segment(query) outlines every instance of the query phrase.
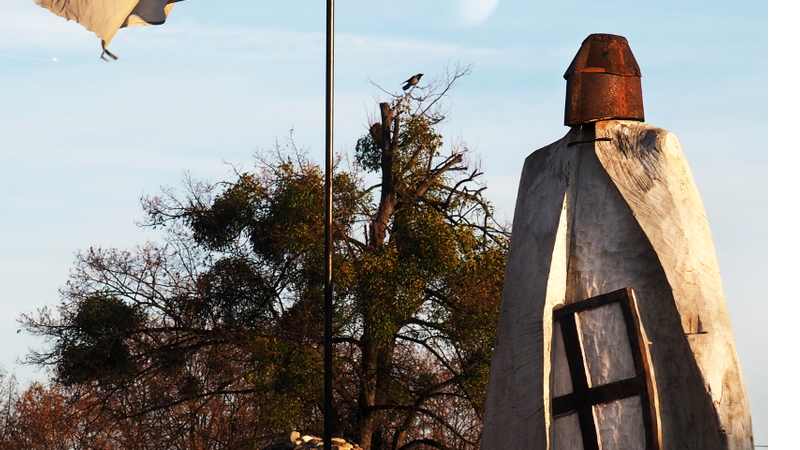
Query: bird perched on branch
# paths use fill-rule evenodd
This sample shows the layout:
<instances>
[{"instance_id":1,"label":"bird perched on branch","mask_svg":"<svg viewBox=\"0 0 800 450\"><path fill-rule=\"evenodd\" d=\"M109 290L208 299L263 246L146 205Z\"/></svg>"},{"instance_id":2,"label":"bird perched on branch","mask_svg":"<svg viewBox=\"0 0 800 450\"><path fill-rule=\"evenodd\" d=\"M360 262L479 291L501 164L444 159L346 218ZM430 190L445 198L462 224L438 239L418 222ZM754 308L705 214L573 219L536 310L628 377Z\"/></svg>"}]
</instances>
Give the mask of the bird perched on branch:
<instances>
[{"instance_id":1,"label":"bird perched on branch","mask_svg":"<svg viewBox=\"0 0 800 450\"><path fill-rule=\"evenodd\" d=\"M423 75L424 74L420 73L413 76L404 82L405 84L402 89L405 91L406 90L413 86L417 85L420 79Z\"/></svg>"}]
</instances>

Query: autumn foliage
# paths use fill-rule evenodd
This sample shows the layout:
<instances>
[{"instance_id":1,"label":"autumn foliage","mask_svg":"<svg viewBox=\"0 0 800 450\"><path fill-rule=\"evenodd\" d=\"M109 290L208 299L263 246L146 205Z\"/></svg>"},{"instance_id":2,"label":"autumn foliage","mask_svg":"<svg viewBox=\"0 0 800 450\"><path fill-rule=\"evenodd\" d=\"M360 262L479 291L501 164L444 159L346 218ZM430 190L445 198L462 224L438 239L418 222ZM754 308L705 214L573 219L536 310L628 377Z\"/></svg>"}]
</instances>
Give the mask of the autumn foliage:
<instances>
[{"instance_id":1,"label":"autumn foliage","mask_svg":"<svg viewBox=\"0 0 800 450\"><path fill-rule=\"evenodd\" d=\"M80 255L56 310L42 309L21 319L29 331L47 338L50 346L31 356L31 362L54 369L54 383L32 386L12 402L10 448L93 448L258 449L291 430L321 430L324 179L322 171L291 143L256 157L255 170L236 173L235 180L211 184L188 180L185 194L169 190L143 200L146 218L142 225L164 230L165 241L131 250L91 249ZM437 127L444 118L439 102L465 70L458 70L441 81L380 104L380 117L357 143L351 164L338 163L334 179L334 378L335 432L369 450L425 448L479 449L484 400L501 293L508 232L493 221L491 205L484 199L479 170L462 144L445 151ZM364 180L380 179L372 186Z\"/></svg>"}]
</instances>

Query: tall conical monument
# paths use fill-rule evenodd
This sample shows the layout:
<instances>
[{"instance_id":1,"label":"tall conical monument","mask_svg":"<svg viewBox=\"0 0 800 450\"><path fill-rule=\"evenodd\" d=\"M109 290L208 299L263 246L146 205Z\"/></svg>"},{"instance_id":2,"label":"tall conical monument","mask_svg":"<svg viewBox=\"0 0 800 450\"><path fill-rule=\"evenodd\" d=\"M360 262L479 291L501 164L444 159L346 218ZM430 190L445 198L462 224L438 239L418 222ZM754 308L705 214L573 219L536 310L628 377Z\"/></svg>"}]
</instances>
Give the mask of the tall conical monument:
<instances>
[{"instance_id":1,"label":"tall conical monument","mask_svg":"<svg viewBox=\"0 0 800 450\"><path fill-rule=\"evenodd\" d=\"M482 442L484 450L535 449L683 449L712 450L753 448L750 414L710 230L703 205L679 143L674 134L644 123L640 70L624 36L592 34L584 42L565 74L567 89L565 124L571 128L563 138L534 152L524 161L514 218L497 339L492 363Z\"/></svg>"}]
</instances>

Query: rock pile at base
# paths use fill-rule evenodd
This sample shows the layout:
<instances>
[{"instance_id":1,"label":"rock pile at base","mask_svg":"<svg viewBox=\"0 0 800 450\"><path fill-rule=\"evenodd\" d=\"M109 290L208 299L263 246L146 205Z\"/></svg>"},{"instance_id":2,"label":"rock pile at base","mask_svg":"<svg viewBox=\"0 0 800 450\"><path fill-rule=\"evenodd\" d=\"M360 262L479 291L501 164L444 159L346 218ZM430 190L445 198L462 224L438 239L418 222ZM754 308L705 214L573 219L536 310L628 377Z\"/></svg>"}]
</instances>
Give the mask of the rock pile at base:
<instances>
[{"instance_id":1,"label":"rock pile at base","mask_svg":"<svg viewBox=\"0 0 800 450\"><path fill-rule=\"evenodd\" d=\"M322 438L309 435L301 435L298 431L294 431L289 435L287 440L276 443L266 448L265 450L302 450L315 448L322 449L324 445ZM361 450L360 446L347 441L344 439L335 437L331 439L331 450Z\"/></svg>"}]
</instances>

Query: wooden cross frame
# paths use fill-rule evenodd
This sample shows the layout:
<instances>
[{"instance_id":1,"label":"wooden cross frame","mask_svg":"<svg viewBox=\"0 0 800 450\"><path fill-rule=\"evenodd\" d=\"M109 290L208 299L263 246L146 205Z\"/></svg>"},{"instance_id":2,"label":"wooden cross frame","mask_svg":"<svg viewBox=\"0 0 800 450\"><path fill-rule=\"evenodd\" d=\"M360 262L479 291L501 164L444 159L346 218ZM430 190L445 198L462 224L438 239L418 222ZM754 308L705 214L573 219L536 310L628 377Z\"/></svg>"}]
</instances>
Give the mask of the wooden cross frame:
<instances>
[{"instance_id":1,"label":"wooden cross frame","mask_svg":"<svg viewBox=\"0 0 800 450\"><path fill-rule=\"evenodd\" d=\"M577 412L581 436L584 450L597 450L601 448L597 417L594 411L596 406L623 399L638 396L640 405L646 450L660 450L660 442L656 394L650 362L648 345L643 335L635 297L632 289L628 287L613 292L593 297L568 305L556 307L553 311L553 324L559 323L572 385L572 392L552 399L552 417L556 418ZM587 343L582 341L578 315L604 306L619 303L625 324L626 339L630 346L633 367L636 376L610 381L604 384L592 383L589 373L588 360L590 356L586 354Z\"/></svg>"}]
</instances>

